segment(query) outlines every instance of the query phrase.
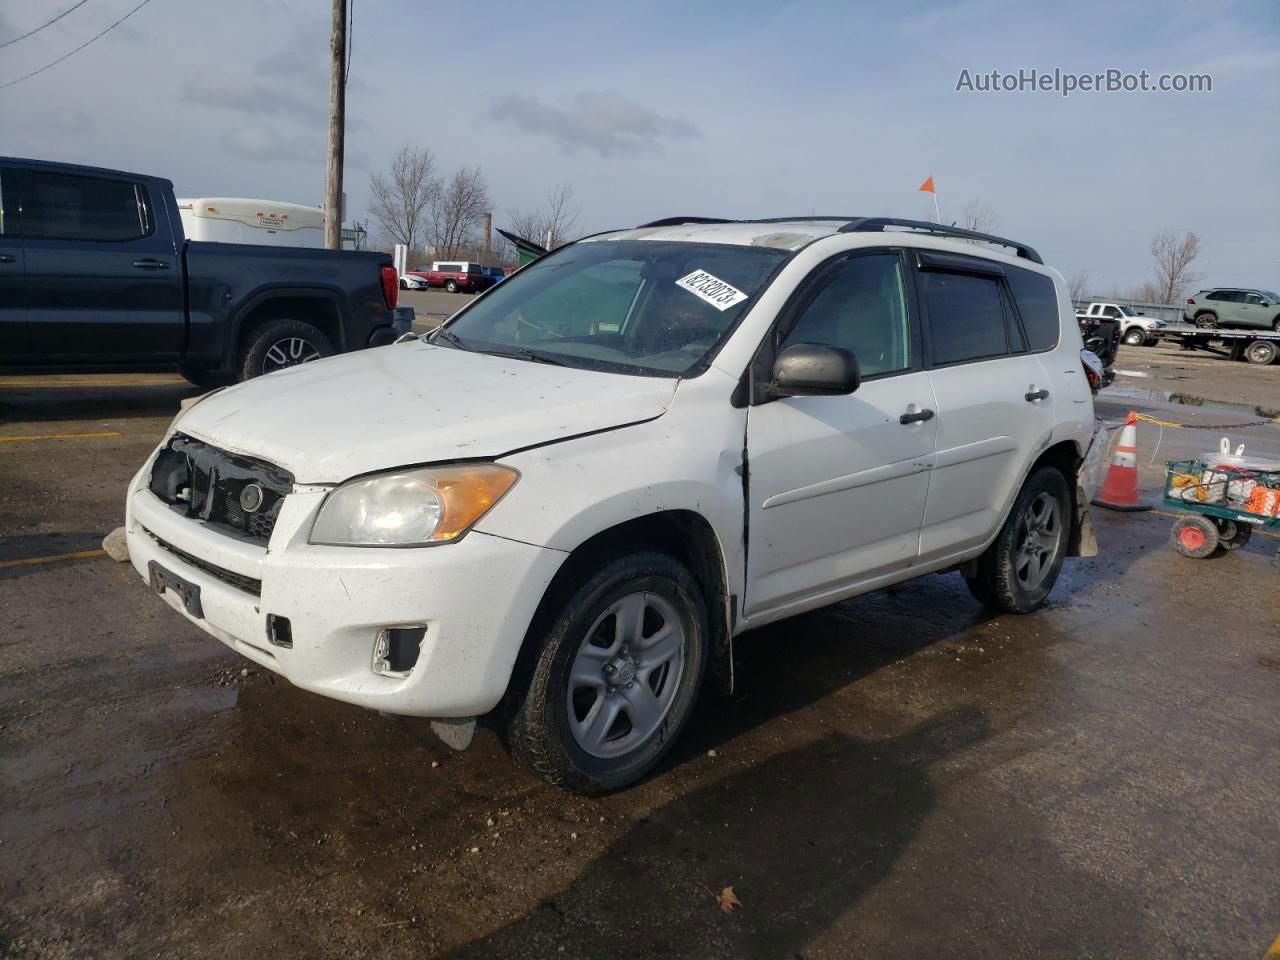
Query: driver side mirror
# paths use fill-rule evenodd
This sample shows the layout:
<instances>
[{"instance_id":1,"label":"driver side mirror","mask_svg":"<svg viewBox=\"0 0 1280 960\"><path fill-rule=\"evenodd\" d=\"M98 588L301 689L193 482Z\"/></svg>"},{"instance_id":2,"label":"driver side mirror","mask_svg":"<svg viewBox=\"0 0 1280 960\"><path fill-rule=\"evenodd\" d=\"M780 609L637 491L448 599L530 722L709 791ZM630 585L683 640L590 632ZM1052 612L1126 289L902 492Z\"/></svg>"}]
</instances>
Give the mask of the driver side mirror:
<instances>
[{"instance_id":1,"label":"driver side mirror","mask_svg":"<svg viewBox=\"0 0 1280 960\"><path fill-rule=\"evenodd\" d=\"M800 343L785 348L775 359L768 393L770 397L848 395L857 390L860 384L860 371L855 354L847 349L818 344Z\"/></svg>"}]
</instances>

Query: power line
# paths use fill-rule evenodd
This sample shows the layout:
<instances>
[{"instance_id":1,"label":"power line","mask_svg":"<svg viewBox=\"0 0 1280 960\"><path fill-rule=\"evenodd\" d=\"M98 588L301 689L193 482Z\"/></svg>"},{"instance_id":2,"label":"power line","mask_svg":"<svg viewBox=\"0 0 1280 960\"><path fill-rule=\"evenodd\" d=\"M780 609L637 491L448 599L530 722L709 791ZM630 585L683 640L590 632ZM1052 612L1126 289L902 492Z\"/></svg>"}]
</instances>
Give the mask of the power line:
<instances>
[{"instance_id":1,"label":"power line","mask_svg":"<svg viewBox=\"0 0 1280 960\"><path fill-rule=\"evenodd\" d=\"M345 70L343 82L345 88L349 80L349 76L353 41L352 38L353 34L354 6L355 0L349 0L348 17L347 44Z\"/></svg>"},{"instance_id":2,"label":"power line","mask_svg":"<svg viewBox=\"0 0 1280 960\"><path fill-rule=\"evenodd\" d=\"M27 74L0 85L0 89L6 88L37 75L66 60L114 29L151 1L152 0L143 0L140 3L119 19L91 38L61 57Z\"/></svg>"},{"instance_id":3,"label":"power line","mask_svg":"<svg viewBox=\"0 0 1280 960\"><path fill-rule=\"evenodd\" d=\"M29 37L52 25L87 2L87 0L79 0L73 6L41 25L33 29L22 35L0 44L0 48L6 47Z\"/></svg>"}]
</instances>

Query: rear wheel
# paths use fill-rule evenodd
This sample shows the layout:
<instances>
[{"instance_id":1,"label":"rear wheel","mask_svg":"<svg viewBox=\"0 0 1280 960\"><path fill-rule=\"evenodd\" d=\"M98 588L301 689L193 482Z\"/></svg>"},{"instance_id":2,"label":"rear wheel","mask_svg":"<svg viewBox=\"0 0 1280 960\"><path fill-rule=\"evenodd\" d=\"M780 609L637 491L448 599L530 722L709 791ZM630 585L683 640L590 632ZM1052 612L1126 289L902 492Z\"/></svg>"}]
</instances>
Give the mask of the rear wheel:
<instances>
[{"instance_id":1,"label":"rear wheel","mask_svg":"<svg viewBox=\"0 0 1280 960\"><path fill-rule=\"evenodd\" d=\"M1180 516L1172 528L1172 539L1175 549L1183 555L1193 559L1203 559L1213 554L1220 544L1220 536L1218 528L1212 520L1199 514Z\"/></svg>"},{"instance_id":2,"label":"rear wheel","mask_svg":"<svg viewBox=\"0 0 1280 960\"><path fill-rule=\"evenodd\" d=\"M686 568L666 553L644 552L624 556L603 566L565 601L549 627L527 641L538 645L531 676L515 696L507 733L513 753L549 781L583 794L596 795L619 789L641 778L663 757L687 721L702 682L708 644L708 619L701 589Z\"/></svg>"},{"instance_id":3,"label":"rear wheel","mask_svg":"<svg viewBox=\"0 0 1280 960\"><path fill-rule=\"evenodd\" d=\"M976 574L966 579L971 592L984 605L1003 612L1026 613L1035 610L1044 602L1059 576L1065 559L1071 512L1070 492L1064 475L1055 467L1042 467L1026 481L1007 520L992 544L978 559Z\"/></svg>"},{"instance_id":4,"label":"rear wheel","mask_svg":"<svg viewBox=\"0 0 1280 960\"><path fill-rule=\"evenodd\" d=\"M319 328L307 322L282 318L269 321L252 333L243 355L241 378L245 380L261 375L333 355L335 350L330 340Z\"/></svg>"},{"instance_id":5,"label":"rear wheel","mask_svg":"<svg viewBox=\"0 0 1280 960\"><path fill-rule=\"evenodd\" d=\"M1217 327L1217 317L1213 313L1205 312L1196 315L1194 319L1195 326L1204 329L1211 329Z\"/></svg>"},{"instance_id":6,"label":"rear wheel","mask_svg":"<svg viewBox=\"0 0 1280 960\"><path fill-rule=\"evenodd\" d=\"M1219 536L1219 544L1224 550L1233 551L1242 547L1248 543L1251 538L1253 531L1251 527L1246 524L1224 519L1216 519Z\"/></svg>"},{"instance_id":7,"label":"rear wheel","mask_svg":"<svg viewBox=\"0 0 1280 960\"><path fill-rule=\"evenodd\" d=\"M1275 362L1280 353L1280 345L1273 341L1259 340L1250 343L1244 350L1245 359L1249 362L1256 365L1267 365Z\"/></svg>"}]
</instances>

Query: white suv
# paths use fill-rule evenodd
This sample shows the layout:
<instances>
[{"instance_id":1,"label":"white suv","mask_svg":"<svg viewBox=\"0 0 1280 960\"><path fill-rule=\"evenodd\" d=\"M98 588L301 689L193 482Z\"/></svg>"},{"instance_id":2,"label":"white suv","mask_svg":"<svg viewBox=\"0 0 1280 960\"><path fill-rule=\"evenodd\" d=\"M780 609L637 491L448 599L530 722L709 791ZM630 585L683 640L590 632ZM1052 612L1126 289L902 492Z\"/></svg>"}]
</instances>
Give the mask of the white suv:
<instances>
[{"instance_id":1,"label":"white suv","mask_svg":"<svg viewBox=\"0 0 1280 960\"><path fill-rule=\"evenodd\" d=\"M1024 244L908 220L802 218L740 222L676 219L591 237L534 261L425 338L298 366L209 395L182 413L129 487L127 529L133 565L176 610L235 650L307 690L388 713L429 717L448 742L465 746L478 716L497 710L513 751L552 781L587 794L634 782L654 766L686 723L706 674L731 684L733 636L764 624L926 573L960 569L978 600L1000 611L1031 612L1045 600L1067 556L1093 551L1081 471L1095 421L1079 333L1062 279ZM1010 256L972 239L1012 246Z\"/></svg>"}]
</instances>

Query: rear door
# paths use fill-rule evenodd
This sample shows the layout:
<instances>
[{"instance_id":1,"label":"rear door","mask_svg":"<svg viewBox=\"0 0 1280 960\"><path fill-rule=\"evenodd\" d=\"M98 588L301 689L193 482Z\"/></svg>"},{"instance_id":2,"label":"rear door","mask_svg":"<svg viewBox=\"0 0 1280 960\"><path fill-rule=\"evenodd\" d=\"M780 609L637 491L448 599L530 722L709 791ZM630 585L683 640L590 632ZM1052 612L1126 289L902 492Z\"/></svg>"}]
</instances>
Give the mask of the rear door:
<instances>
[{"instance_id":1,"label":"rear door","mask_svg":"<svg viewBox=\"0 0 1280 960\"><path fill-rule=\"evenodd\" d=\"M21 218L16 190L17 176L15 169L0 164L0 363L20 359L29 353L29 346L25 289L23 244L20 232Z\"/></svg>"},{"instance_id":2,"label":"rear door","mask_svg":"<svg viewBox=\"0 0 1280 960\"><path fill-rule=\"evenodd\" d=\"M934 469L921 532L920 562L935 560L981 545L993 535L1029 464L1052 437L1055 402L1072 402L1068 397L1058 398L1053 378L1037 354L1030 352L1013 303L1002 265L982 258L918 251L915 259L931 384L937 405L937 438Z\"/></svg>"},{"instance_id":3,"label":"rear door","mask_svg":"<svg viewBox=\"0 0 1280 960\"><path fill-rule=\"evenodd\" d=\"M25 169L21 195L31 353L42 359L89 363L146 358L161 362L179 357L185 332L181 271L178 253L157 187L123 174L66 172L35 167Z\"/></svg>"},{"instance_id":4,"label":"rear door","mask_svg":"<svg viewBox=\"0 0 1280 960\"><path fill-rule=\"evenodd\" d=\"M796 343L815 343L851 349L858 358L864 382L849 396L794 396L757 404L748 410L749 497L747 617L831 595L911 566L917 555L936 429L929 375L923 370L917 324L913 322L908 268L901 250L874 249L837 259L819 268L784 311L768 345L768 367L779 350Z\"/></svg>"},{"instance_id":5,"label":"rear door","mask_svg":"<svg viewBox=\"0 0 1280 960\"><path fill-rule=\"evenodd\" d=\"M1253 327L1266 327L1270 325L1265 306L1266 302L1263 297L1255 293L1244 293L1243 302L1237 308L1240 323Z\"/></svg>"}]
</instances>

